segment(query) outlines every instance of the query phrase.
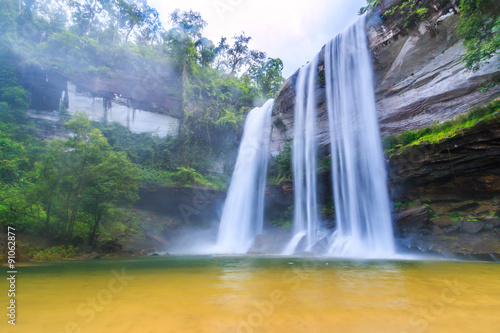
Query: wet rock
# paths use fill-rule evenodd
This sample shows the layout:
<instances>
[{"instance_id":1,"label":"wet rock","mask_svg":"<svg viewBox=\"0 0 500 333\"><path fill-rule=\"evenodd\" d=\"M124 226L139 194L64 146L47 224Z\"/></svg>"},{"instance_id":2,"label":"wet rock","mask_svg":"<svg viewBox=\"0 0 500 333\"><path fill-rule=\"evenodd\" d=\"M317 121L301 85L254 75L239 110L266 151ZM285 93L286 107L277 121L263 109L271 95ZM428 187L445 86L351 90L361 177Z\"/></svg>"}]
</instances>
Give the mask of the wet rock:
<instances>
[{"instance_id":1,"label":"wet rock","mask_svg":"<svg viewBox=\"0 0 500 333\"><path fill-rule=\"evenodd\" d=\"M439 235L444 233L444 232L439 226L435 225L433 227L432 235Z\"/></svg>"},{"instance_id":2,"label":"wet rock","mask_svg":"<svg viewBox=\"0 0 500 333\"><path fill-rule=\"evenodd\" d=\"M324 254L328 252L329 248L329 246L328 237L324 237L313 245L311 249L312 252L320 254Z\"/></svg>"},{"instance_id":3,"label":"wet rock","mask_svg":"<svg viewBox=\"0 0 500 333\"><path fill-rule=\"evenodd\" d=\"M480 222L474 221L463 221L462 224L461 229L466 232L471 234L475 234L479 232L484 229L484 224Z\"/></svg>"},{"instance_id":4,"label":"wet rock","mask_svg":"<svg viewBox=\"0 0 500 333\"><path fill-rule=\"evenodd\" d=\"M271 234L261 235L257 235L255 239L252 247L248 253L251 254L279 254L283 250L286 245L289 238L289 232L285 231L277 231Z\"/></svg>"},{"instance_id":5,"label":"wet rock","mask_svg":"<svg viewBox=\"0 0 500 333\"><path fill-rule=\"evenodd\" d=\"M84 260L99 259L101 258L101 256L100 254L96 252L92 252L92 253L85 254L80 257L80 258Z\"/></svg>"},{"instance_id":6,"label":"wet rock","mask_svg":"<svg viewBox=\"0 0 500 333\"><path fill-rule=\"evenodd\" d=\"M420 229L427 225L431 214L429 208L424 205L420 205L422 206L412 207L398 212L393 215L393 219L398 229L402 234L406 234L412 230Z\"/></svg>"},{"instance_id":7,"label":"wet rock","mask_svg":"<svg viewBox=\"0 0 500 333\"><path fill-rule=\"evenodd\" d=\"M435 218L434 218L431 220L434 225L441 227L449 226L454 224L454 222L452 218L447 216L441 216L443 217Z\"/></svg>"},{"instance_id":8,"label":"wet rock","mask_svg":"<svg viewBox=\"0 0 500 333\"><path fill-rule=\"evenodd\" d=\"M480 207L481 205L476 202L467 202L449 210L449 212L458 212L471 211L476 209Z\"/></svg>"},{"instance_id":9,"label":"wet rock","mask_svg":"<svg viewBox=\"0 0 500 333\"><path fill-rule=\"evenodd\" d=\"M491 219L487 221L485 225L485 228L490 230L492 229L499 228L500 226L500 219Z\"/></svg>"},{"instance_id":10,"label":"wet rock","mask_svg":"<svg viewBox=\"0 0 500 333\"><path fill-rule=\"evenodd\" d=\"M453 225L449 226L444 229L444 233L448 234L453 233L460 230L461 226L461 223L454 223Z\"/></svg>"}]
</instances>

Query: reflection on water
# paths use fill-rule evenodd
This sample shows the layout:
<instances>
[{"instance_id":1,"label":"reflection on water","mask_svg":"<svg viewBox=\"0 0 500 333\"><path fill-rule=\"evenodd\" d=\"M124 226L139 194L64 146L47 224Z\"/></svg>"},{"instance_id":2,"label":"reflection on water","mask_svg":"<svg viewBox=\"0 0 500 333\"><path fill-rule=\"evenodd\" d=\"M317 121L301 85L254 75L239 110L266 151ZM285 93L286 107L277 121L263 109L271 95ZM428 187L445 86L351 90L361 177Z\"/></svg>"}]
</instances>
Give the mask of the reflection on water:
<instances>
[{"instance_id":1,"label":"reflection on water","mask_svg":"<svg viewBox=\"0 0 500 333\"><path fill-rule=\"evenodd\" d=\"M306 258L220 257L193 257L179 256L104 260L94 261L30 264L21 268L18 277L18 315L16 327L10 327L5 319L0 325L2 332L185 332L278 332L392 332L396 333L427 332L500 332L500 265L490 263L394 261L354 261ZM0 292L0 303L7 304L6 293ZM7 285L5 279L0 285L0 289L6 291Z\"/></svg>"}]
</instances>

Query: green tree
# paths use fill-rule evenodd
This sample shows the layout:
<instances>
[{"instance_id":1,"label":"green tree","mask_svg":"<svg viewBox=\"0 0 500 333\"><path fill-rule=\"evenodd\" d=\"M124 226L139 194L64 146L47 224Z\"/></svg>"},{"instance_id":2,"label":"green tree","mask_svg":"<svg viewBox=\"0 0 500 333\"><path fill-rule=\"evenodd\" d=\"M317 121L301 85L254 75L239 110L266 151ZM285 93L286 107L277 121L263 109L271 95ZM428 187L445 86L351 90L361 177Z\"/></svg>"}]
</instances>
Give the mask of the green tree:
<instances>
[{"instance_id":1,"label":"green tree","mask_svg":"<svg viewBox=\"0 0 500 333\"><path fill-rule=\"evenodd\" d=\"M133 164L129 160L124 153L110 151L105 154L105 158L98 164L90 167L90 173L91 177L88 181L87 187L83 193L83 207L86 213L90 215L92 220L91 231L89 237L89 244L93 245L99 233L99 228L105 216L114 206L121 205L129 205L134 203L138 198L138 190L140 175L140 170Z\"/></svg>"},{"instance_id":2,"label":"green tree","mask_svg":"<svg viewBox=\"0 0 500 333\"><path fill-rule=\"evenodd\" d=\"M0 89L0 120L7 122L13 123L15 122L20 123L24 123L27 118L27 111L29 104L29 96L27 92L20 86L7 86Z\"/></svg>"},{"instance_id":3,"label":"green tree","mask_svg":"<svg viewBox=\"0 0 500 333\"><path fill-rule=\"evenodd\" d=\"M173 25L175 29L177 29L181 32L188 35L192 40L196 41L201 39L203 30L207 24L205 20L202 17L200 13L191 10L182 12L177 8L170 16L170 21Z\"/></svg>"},{"instance_id":4,"label":"green tree","mask_svg":"<svg viewBox=\"0 0 500 333\"><path fill-rule=\"evenodd\" d=\"M475 70L479 69L482 63L490 58L500 50L500 3L496 0L462 0L460 4L461 16L458 28L458 34L464 41L467 51L462 60L464 61L467 68Z\"/></svg>"},{"instance_id":5,"label":"green tree","mask_svg":"<svg viewBox=\"0 0 500 333\"><path fill-rule=\"evenodd\" d=\"M89 34L97 23L99 23L99 16L105 9L104 2L107 0L69 0L68 4L70 7L72 12L72 16L75 28L79 35Z\"/></svg>"},{"instance_id":6,"label":"green tree","mask_svg":"<svg viewBox=\"0 0 500 333\"><path fill-rule=\"evenodd\" d=\"M239 72L242 67L248 63L249 59L250 50L248 45L252 37L248 37L243 33L233 37L234 41L233 45L227 49L227 64L230 74L234 75Z\"/></svg>"},{"instance_id":7,"label":"green tree","mask_svg":"<svg viewBox=\"0 0 500 333\"><path fill-rule=\"evenodd\" d=\"M117 4L119 11L119 21L122 28L126 31L125 36L125 42L128 41L130 35L134 29L145 29L149 34L149 39L154 39L154 38L161 28L161 24L158 13L155 9L150 7L146 2L139 3L135 3L124 0L117 0Z\"/></svg>"},{"instance_id":8,"label":"green tree","mask_svg":"<svg viewBox=\"0 0 500 333\"><path fill-rule=\"evenodd\" d=\"M255 85L257 85L262 93L264 97L273 97L277 93L281 86L284 81L284 79L282 75L283 65L282 61L278 58L274 59L269 57L266 62L252 66L249 71L250 76Z\"/></svg>"}]
</instances>

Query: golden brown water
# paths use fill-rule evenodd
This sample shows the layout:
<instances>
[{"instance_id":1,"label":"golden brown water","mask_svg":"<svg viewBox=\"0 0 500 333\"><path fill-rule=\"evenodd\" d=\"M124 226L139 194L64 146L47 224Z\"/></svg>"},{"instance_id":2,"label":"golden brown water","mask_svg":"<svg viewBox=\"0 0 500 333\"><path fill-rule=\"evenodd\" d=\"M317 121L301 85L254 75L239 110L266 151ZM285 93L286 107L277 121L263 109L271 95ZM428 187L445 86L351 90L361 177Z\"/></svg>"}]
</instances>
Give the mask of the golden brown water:
<instances>
[{"instance_id":1,"label":"golden brown water","mask_svg":"<svg viewBox=\"0 0 500 333\"><path fill-rule=\"evenodd\" d=\"M5 305L0 332L45 332L49 333L72 332L229 332L237 333L326 332L377 332L390 333L437 332L442 333L469 332L500 333L500 265L492 263L464 262L371 261L348 261L317 259L234 257L151 257L128 259L110 259L94 261L30 264L19 268L17 287L17 321L15 327L7 325ZM7 304L7 281L2 278L0 300L1 304Z\"/></svg>"}]
</instances>

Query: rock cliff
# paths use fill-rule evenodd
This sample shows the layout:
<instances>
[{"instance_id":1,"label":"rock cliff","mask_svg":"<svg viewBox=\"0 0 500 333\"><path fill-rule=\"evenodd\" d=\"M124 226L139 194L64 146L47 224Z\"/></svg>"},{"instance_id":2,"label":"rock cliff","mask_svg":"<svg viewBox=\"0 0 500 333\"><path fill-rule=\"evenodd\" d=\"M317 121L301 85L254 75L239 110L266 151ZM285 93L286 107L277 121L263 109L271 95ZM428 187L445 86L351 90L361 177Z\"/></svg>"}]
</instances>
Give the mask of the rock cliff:
<instances>
[{"instance_id":1,"label":"rock cliff","mask_svg":"<svg viewBox=\"0 0 500 333\"><path fill-rule=\"evenodd\" d=\"M499 61L498 54L476 72L466 70L460 60L465 50L456 34L459 15L450 5L435 9L430 19L424 21L408 32L403 32L380 19L375 15L371 15L367 21L367 29L373 61L378 115L382 135L395 134L405 130L428 126L466 112L471 106L484 103L495 98L500 93L500 86L492 87L486 92L480 91L486 81L500 76ZM295 98L295 82L299 72L295 72L283 85L277 97L273 114L272 154L276 156L293 134L293 118ZM319 84L318 89L318 139L321 145L327 145L329 141L327 134L327 117L325 104L324 85ZM324 69L323 62L324 48L319 53L318 73L321 78Z\"/></svg>"}]
</instances>

